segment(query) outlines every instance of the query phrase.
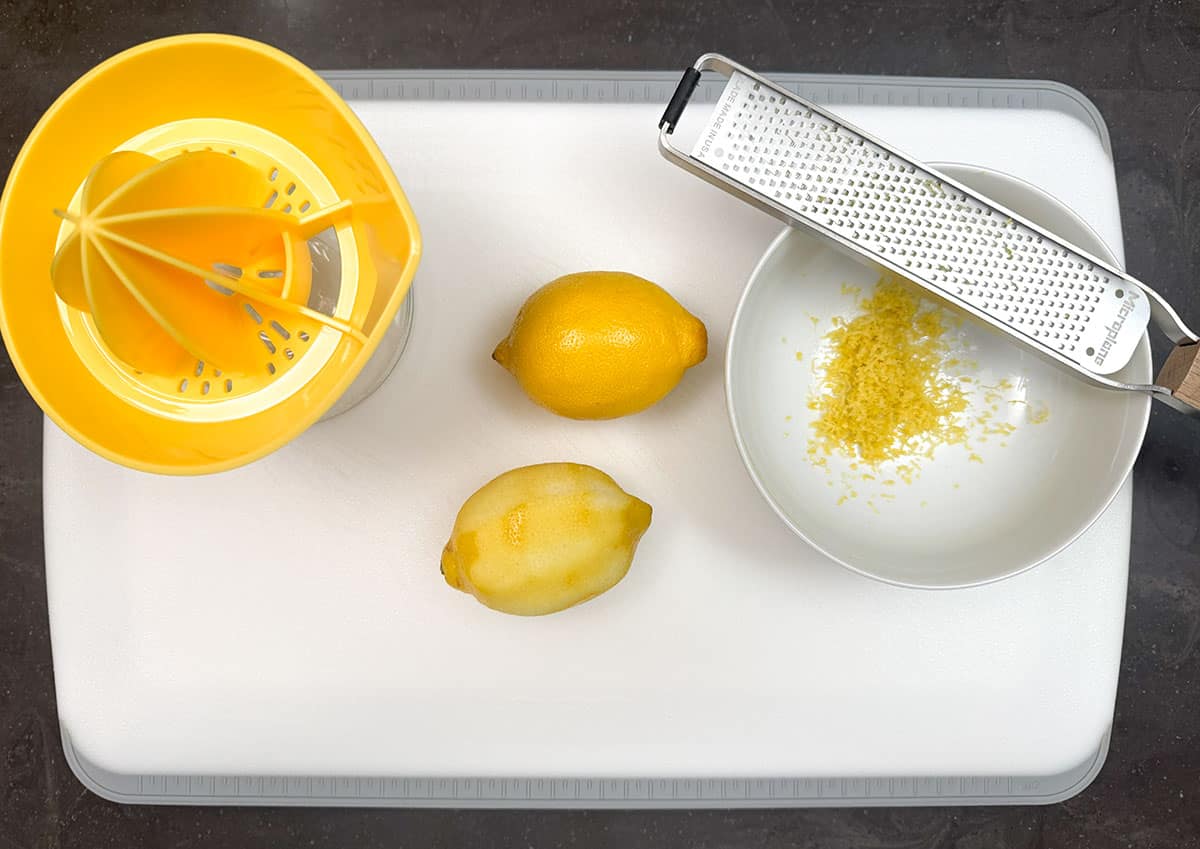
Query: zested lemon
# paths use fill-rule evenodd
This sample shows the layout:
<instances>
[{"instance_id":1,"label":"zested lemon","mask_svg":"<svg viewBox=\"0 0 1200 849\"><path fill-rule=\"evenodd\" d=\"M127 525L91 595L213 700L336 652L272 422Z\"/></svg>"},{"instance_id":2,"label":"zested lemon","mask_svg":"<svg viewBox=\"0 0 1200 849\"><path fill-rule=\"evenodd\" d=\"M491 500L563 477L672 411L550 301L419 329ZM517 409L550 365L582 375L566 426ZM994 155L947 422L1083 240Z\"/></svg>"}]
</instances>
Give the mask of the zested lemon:
<instances>
[{"instance_id":1,"label":"zested lemon","mask_svg":"<svg viewBox=\"0 0 1200 849\"><path fill-rule=\"evenodd\" d=\"M608 475L590 466L568 463L551 463L514 469L493 480L471 496L462 507L441 558L442 573L450 586L473 595L484 605L506 613L530 616L560 611L601 594L621 580L628 571L638 542L650 524L652 507L622 490Z\"/></svg>"},{"instance_id":2,"label":"zested lemon","mask_svg":"<svg viewBox=\"0 0 1200 849\"><path fill-rule=\"evenodd\" d=\"M621 272L596 271L568 275L554 280L531 295L520 310L507 337L496 348L492 357L515 377L531 400L562 416L577 419L608 419L642 411L664 397L680 382L685 370L703 361L707 352L706 326L657 285L636 275Z\"/></svg>"}]
</instances>

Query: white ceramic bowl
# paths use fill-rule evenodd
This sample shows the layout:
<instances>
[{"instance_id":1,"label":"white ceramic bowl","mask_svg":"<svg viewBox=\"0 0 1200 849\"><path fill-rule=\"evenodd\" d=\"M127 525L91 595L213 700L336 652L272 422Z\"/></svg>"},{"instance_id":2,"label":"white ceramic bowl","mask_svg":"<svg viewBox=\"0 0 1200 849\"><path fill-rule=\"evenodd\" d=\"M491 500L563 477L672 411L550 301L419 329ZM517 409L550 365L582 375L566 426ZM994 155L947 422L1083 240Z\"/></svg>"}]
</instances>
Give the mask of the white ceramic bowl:
<instances>
[{"instance_id":1,"label":"white ceramic bowl","mask_svg":"<svg viewBox=\"0 0 1200 849\"><path fill-rule=\"evenodd\" d=\"M1009 577L1042 562L1067 546L1104 511L1133 467L1146 428L1150 401L1145 395L1101 390L1034 356L995 331L968 318L956 332L978 363L975 373L981 382L997 385L1005 378L1013 387L1003 391L997 419L1018 426L1013 434L963 446L941 446L910 485L886 473L871 482L835 455L826 469L813 465L807 451L813 413L806 407L815 379L813 364L833 315L854 316L855 300L846 283L868 296L879 276L875 270L836 252L802 230L788 229L776 238L752 274L733 319L726 360L727 401L738 449L759 490L785 523L816 548L852 570L893 584L930 588L965 587ZM971 166L942 163L940 170L1114 265L1112 252L1088 225L1052 196L1015 177ZM1145 337L1121 378L1149 383L1152 365ZM1008 401L1022 398L1049 414L1043 423L1030 422L1026 406ZM981 391L973 397L973 411L989 405ZM840 503L850 481L858 495Z\"/></svg>"}]
</instances>

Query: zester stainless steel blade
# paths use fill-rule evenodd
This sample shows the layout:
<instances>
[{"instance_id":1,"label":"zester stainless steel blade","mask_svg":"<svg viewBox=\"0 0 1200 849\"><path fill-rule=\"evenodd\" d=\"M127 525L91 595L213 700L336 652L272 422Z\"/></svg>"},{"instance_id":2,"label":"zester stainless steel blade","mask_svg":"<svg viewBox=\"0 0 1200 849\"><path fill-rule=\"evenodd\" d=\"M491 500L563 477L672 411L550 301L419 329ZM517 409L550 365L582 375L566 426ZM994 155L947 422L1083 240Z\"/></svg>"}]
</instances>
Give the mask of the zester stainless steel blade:
<instances>
[{"instance_id":1,"label":"zester stainless steel blade","mask_svg":"<svg viewBox=\"0 0 1200 849\"><path fill-rule=\"evenodd\" d=\"M1151 318L1151 300L1138 282L808 102L734 65L723 93L692 148L691 159L706 176L788 221L807 226L842 247L895 271L1060 362L1091 375L1109 375L1127 365Z\"/></svg>"}]
</instances>

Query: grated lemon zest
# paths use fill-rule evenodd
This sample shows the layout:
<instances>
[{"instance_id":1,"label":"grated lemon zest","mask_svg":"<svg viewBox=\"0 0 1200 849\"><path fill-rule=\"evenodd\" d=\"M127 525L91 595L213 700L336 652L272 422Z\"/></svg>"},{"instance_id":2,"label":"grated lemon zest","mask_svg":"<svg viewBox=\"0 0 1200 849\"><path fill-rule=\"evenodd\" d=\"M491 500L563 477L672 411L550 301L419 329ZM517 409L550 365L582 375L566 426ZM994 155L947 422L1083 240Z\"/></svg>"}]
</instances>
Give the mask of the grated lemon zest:
<instances>
[{"instance_id":1,"label":"grated lemon zest","mask_svg":"<svg viewBox=\"0 0 1200 849\"><path fill-rule=\"evenodd\" d=\"M862 313L847 321L836 321L825 339L832 353L823 369L824 389L809 404L817 413L813 424L815 453L839 453L857 457L871 465L919 453L928 456L938 444L965 444L968 434L958 417L968 406L968 396L955 379L943 376L941 367L948 351L941 310L921 309L922 299L905 281L893 275L885 275L873 295L861 302Z\"/></svg>"}]
</instances>

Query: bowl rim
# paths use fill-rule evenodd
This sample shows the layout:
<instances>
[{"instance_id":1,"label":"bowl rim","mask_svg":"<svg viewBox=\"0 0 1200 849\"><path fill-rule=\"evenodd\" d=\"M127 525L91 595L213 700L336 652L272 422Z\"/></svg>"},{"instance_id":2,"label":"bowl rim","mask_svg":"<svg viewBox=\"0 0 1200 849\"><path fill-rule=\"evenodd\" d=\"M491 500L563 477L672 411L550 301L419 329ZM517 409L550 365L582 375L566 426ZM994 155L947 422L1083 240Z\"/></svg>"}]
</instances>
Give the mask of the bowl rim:
<instances>
[{"instance_id":1,"label":"bowl rim","mask_svg":"<svg viewBox=\"0 0 1200 849\"><path fill-rule=\"evenodd\" d=\"M789 529L814 549L840 566L872 580L898 587L923 590L952 590L983 586L1012 578L1052 559L1071 545L1105 513L1129 478L1144 441L1151 410L1151 398L1142 395L1143 409L1136 424L1136 439L1131 443L1136 447L1123 462L1118 475L1113 476L1114 484L1096 502L1096 506L1087 519L1064 537L1063 541L1047 553L1004 572L978 580L942 583L922 583L897 579L875 573L839 557L813 540L779 504L754 467L738 418L733 397L733 366L735 343L746 303L768 262L797 228L786 224L766 248L748 277L729 324L725 351L724 374L726 412L742 463L761 496ZM956 161L936 161L927 163L937 170L945 170L956 180L969 171L1002 178L1049 202L1091 236L1099 247L1098 256L1118 268L1124 267L1108 244L1085 219L1067 204L1051 193L1022 178L999 169ZM1148 331L1143 333L1135 353L1148 345Z\"/></svg>"}]
</instances>

